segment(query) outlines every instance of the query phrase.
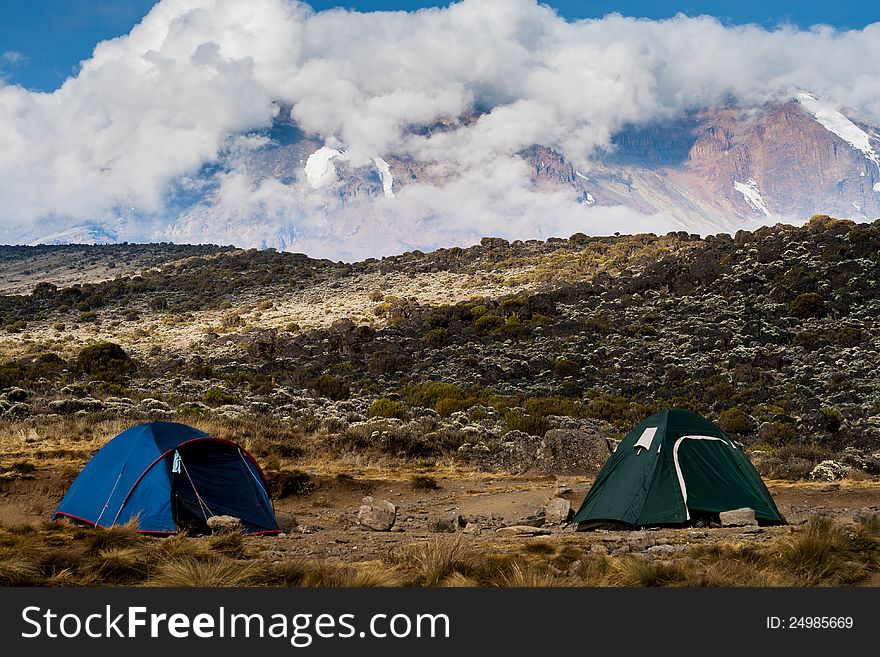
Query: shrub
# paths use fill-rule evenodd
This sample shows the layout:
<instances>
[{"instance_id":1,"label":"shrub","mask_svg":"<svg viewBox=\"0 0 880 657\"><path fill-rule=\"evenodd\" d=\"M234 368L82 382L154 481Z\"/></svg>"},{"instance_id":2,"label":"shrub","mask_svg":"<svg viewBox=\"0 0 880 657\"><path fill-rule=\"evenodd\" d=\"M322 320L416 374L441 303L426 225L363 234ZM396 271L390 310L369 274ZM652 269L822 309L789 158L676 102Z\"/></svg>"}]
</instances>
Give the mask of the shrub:
<instances>
[{"instance_id":1,"label":"shrub","mask_svg":"<svg viewBox=\"0 0 880 657\"><path fill-rule=\"evenodd\" d=\"M513 410L505 413L504 418L505 423L512 429L518 430L536 436L542 436L551 427L546 417L524 414L518 411Z\"/></svg>"},{"instance_id":2,"label":"shrub","mask_svg":"<svg viewBox=\"0 0 880 657\"><path fill-rule=\"evenodd\" d=\"M477 319L474 324L474 329L478 335L487 335L505 325L505 320L495 315L485 314Z\"/></svg>"},{"instance_id":3,"label":"shrub","mask_svg":"<svg viewBox=\"0 0 880 657\"><path fill-rule=\"evenodd\" d=\"M370 406L367 413L368 417L373 418L395 418L405 420L409 418L409 414L404 406L401 402L392 400L387 398L381 398L374 401Z\"/></svg>"},{"instance_id":4,"label":"shrub","mask_svg":"<svg viewBox=\"0 0 880 657\"><path fill-rule=\"evenodd\" d=\"M512 299L507 299L501 302L500 309L506 318L512 315L518 315L527 304L527 300L523 298L510 298Z\"/></svg>"},{"instance_id":5,"label":"shrub","mask_svg":"<svg viewBox=\"0 0 880 657\"><path fill-rule=\"evenodd\" d=\"M465 395L465 391L453 384L429 381L425 383L412 385L406 387L403 392L404 398L411 407L417 407L434 408L441 399L451 398L456 399L464 399Z\"/></svg>"},{"instance_id":6,"label":"shrub","mask_svg":"<svg viewBox=\"0 0 880 657\"><path fill-rule=\"evenodd\" d=\"M569 359L562 358L555 361L552 367L554 375L559 378L563 378L571 376L577 376L580 372L580 366L576 362Z\"/></svg>"},{"instance_id":7,"label":"shrub","mask_svg":"<svg viewBox=\"0 0 880 657\"><path fill-rule=\"evenodd\" d=\"M754 420L739 407L734 407L720 413L718 423L720 427L724 432L738 434L749 434L755 431L756 427Z\"/></svg>"},{"instance_id":8,"label":"shrub","mask_svg":"<svg viewBox=\"0 0 880 657\"><path fill-rule=\"evenodd\" d=\"M450 397L439 400L435 405L435 409L438 414L443 417L448 417L456 412L466 410L470 405L466 399L463 399Z\"/></svg>"},{"instance_id":9,"label":"shrub","mask_svg":"<svg viewBox=\"0 0 880 657\"><path fill-rule=\"evenodd\" d=\"M400 361L396 353L388 349L384 349L374 353L369 360L368 367L369 371L375 375L384 375L391 374L400 368Z\"/></svg>"},{"instance_id":10,"label":"shrub","mask_svg":"<svg viewBox=\"0 0 880 657\"><path fill-rule=\"evenodd\" d=\"M525 400L523 405L529 415L544 416L551 415L555 415L577 417L580 413L580 405L576 402L572 400L559 397L538 397Z\"/></svg>"},{"instance_id":11,"label":"shrub","mask_svg":"<svg viewBox=\"0 0 880 657\"><path fill-rule=\"evenodd\" d=\"M529 329L514 315L510 315L503 325L492 331L492 335L504 339L518 339L527 337L530 333Z\"/></svg>"},{"instance_id":12,"label":"shrub","mask_svg":"<svg viewBox=\"0 0 880 657\"><path fill-rule=\"evenodd\" d=\"M421 339L422 345L426 347L438 347L442 346L446 343L448 336L448 330L441 328L428 331Z\"/></svg>"},{"instance_id":13,"label":"shrub","mask_svg":"<svg viewBox=\"0 0 880 657\"><path fill-rule=\"evenodd\" d=\"M314 395L327 398L334 401L338 401L348 399L350 395L350 384L345 380L329 374L324 374L307 381L307 387Z\"/></svg>"},{"instance_id":14,"label":"shrub","mask_svg":"<svg viewBox=\"0 0 880 657\"><path fill-rule=\"evenodd\" d=\"M110 342L103 342L88 346L81 350L77 357L76 366L77 371L84 373L93 378L99 378L107 380L116 380L135 371L136 367L134 362L120 345Z\"/></svg>"},{"instance_id":15,"label":"shrub","mask_svg":"<svg viewBox=\"0 0 880 657\"><path fill-rule=\"evenodd\" d=\"M780 446L792 443L796 440L796 433L794 427L788 424L777 421L764 424L760 429L759 434L759 438L762 442L772 446Z\"/></svg>"},{"instance_id":16,"label":"shrub","mask_svg":"<svg viewBox=\"0 0 880 657\"><path fill-rule=\"evenodd\" d=\"M439 487L435 478L427 475L414 475L411 479L411 485L414 490L437 490Z\"/></svg>"},{"instance_id":17,"label":"shrub","mask_svg":"<svg viewBox=\"0 0 880 657\"><path fill-rule=\"evenodd\" d=\"M237 403L237 397L233 394L219 387L211 387L203 396L203 400L204 402L214 406L230 405Z\"/></svg>"},{"instance_id":18,"label":"shrub","mask_svg":"<svg viewBox=\"0 0 880 657\"><path fill-rule=\"evenodd\" d=\"M798 318L823 317L827 314L824 300L821 295L814 293L805 293L799 295L789 306L789 315Z\"/></svg>"}]
</instances>

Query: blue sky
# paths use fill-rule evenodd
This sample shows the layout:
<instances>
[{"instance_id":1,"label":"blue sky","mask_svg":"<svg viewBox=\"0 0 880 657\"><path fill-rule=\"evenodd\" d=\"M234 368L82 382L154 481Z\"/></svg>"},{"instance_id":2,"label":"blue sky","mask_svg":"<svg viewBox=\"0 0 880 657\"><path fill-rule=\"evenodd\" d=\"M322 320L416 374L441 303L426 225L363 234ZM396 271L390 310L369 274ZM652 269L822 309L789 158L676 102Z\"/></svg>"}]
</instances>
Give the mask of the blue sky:
<instances>
[{"instance_id":1,"label":"blue sky","mask_svg":"<svg viewBox=\"0 0 880 657\"><path fill-rule=\"evenodd\" d=\"M149 10L156 0L0 0L0 73L6 80L36 90L53 90L75 71L80 61L89 57L95 44L102 40L126 34ZM599 17L615 11L625 15L657 19L672 16L680 12L690 15L710 14L729 24L754 23L772 27L784 22L806 27L819 23L832 25L841 29L856 29L880 20L880 3L844 0L834 2L810 0L763 0L663 2L644 0L611 1L607 0L576 1L572 0L551 0L547 3L568 19ZM450 3L413 0L314 0L311 4L316 10L339 6L365 11L382 10L410 10L430 6L444 6Z\"/></svg>"}]
</instances>

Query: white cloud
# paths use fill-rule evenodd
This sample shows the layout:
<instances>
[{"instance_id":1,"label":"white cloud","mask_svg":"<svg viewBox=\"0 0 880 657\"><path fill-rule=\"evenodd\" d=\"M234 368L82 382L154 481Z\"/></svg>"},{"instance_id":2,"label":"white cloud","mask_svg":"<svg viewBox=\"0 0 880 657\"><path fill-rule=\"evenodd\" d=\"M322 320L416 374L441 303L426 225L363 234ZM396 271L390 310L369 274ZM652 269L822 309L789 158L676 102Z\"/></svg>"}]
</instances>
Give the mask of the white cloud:
<instances>
[{"instance_id":1,"label":"white cloud","mask_svg":"<svg viewBox=\"0 0 880 657\"><path fill-rule=\"evenodd\" d=\"M123 210L150 220L129 232L152 237L260 244L265 239L240 219L248 216L290 248L328 254L389 252L401 244L430 246L491 233L525 237L583 231L663 227L663 220L594 207L587 212L566 193L535 193L513 153L535 142L556 148L583 170L589 169L589 155L626 122L644 122L734 98L755 104L802 88L880 120L880 23L852 32L721 26L715 19L678 17L661 22L612 17L569 23L533 0L465 0L446 9L367 14L336 10L318 13L293 0L162 0L129 35L99 44L77 74L51 95L0 85L0 236L33 235L35 223L58 225L114 218ZM237 163L260 143L231 146L230 135L270 125L278 101L292 108L292 118L321 144L343 151L346 166L373 166L373 158L396 154L443 166L434 183L395 188L396 199L378 198L351 204L332 197L333 184L316 192L307 185L260 180ZM198 206L176 222L165 206L168 187L221 155L231 169L218 177L210 211ZM416 135L409 127L460 115L475 106L487 110L465 129Z\"/></svg>"},{"instance_id":2,"label":"white cloud","mask_svg":"<svg viewBox=\"0 0 880 657\"><path fill-rule=\"evenodd\" d=\"M0 65L14 66L26 64L30 59L24 54L20 52L11 50L0 53Z\"/></svg>"}]
</instances>

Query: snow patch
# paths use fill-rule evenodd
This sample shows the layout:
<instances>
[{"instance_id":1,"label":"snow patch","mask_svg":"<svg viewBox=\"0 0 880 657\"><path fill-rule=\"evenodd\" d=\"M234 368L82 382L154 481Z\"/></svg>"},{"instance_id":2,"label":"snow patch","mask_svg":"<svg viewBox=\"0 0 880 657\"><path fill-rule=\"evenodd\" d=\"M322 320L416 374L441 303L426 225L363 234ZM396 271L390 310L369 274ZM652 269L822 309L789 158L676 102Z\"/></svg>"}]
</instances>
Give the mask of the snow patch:
<instances>
[{"instance_id":1,"label":"snow patch","mask_svg":"<svg viewBox=\"0 0 880 657\"><path fill-rule=\"evenodd\" d=\"M798 92L797 99L804 107L822 126L839 137L864 154L866 158L872 162L880 169L880 157L871 145L869 135L862 130L840 112L831 105L819 100L807 92Z\"/></svg>"},{"instance_id":2,"label":"snow patch","mask_svg":"<svg viewBox=\"0 0 880 657\"><path fill-rule=\"evenodd\" d=\"M388 163L383 159L377 156L373 161L381 177L385 198L394 198L395 196L392 188L393 184L393 176Z\"/></svg>"},{"instance_id":3,"label":"snow patch","mask_svg":"<svg viewBox=\"0 0 880 657\"><path fill-rule=\"evenodd\" d=\"M318 189L323 187L336 181L337 179L335 166L331 160L341 154L338 150L325 146L323 146L308 157L304 169L305 176L308 183L313 189Z\"/></svg>"},{"instance_id":4,"label":"snow patch","mask_svg":"<svg viewBox=\"0 0 880 657\"><path fill-rule=\"evenodd\" d=\"M579 177L584 180L588 180L588 178L584 175L578 171L575 171L575 175L578 177Z\"/></svg>"},{"instance_id":5,"label":"snow patch","mask_svg":"<svg viewBox=\"0 0 880 657\"><path fill-rule=\"evenodd\" d=\"M763 200L755 180L751 179L744 183L734 180L734 188L742 194L747 202L757 211L766 216L770 216L771 214Z\"/></svg>"},{"instance_id":6,"label":"snow patch","mask_svg":"<svg viewBox=\"0 0 880 657\"><path fill-rule=\"evenodd\" d=\"M880 182L875 182L873 186L873 190L879 193L880 193Z\"/></svg>"}]
</instances>

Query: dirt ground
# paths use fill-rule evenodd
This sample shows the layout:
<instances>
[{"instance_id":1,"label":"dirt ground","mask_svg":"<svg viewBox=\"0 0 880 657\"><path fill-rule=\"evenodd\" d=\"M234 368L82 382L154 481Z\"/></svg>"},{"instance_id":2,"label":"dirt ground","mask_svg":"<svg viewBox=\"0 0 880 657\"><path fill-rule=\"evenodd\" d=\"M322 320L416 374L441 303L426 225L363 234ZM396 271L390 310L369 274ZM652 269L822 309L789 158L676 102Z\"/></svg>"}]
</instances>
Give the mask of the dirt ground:
<instances>
[{"instance_id":1,"label":"dirt ground","mask_svg":"<svg viewBox=\"0 0 880 657\"><path fill-rule=\"evenodd\" d=\"M518 524L537 514L551 497L565 497L576 510L592 482L587 478L548 476L520 476L465 472L434 473L437 490L416 490L409 478L377 477L354 471L342 476L325 475L312 477L313 490L307 494L290 496L275 502L276 514L285 533L280 536L248 539L277 557L296 556L357 562L382 559L395 549L439 536L429 528L429 519L460 515L468 525L454 532L473 547L496 551L521 550L528 542L545 541L557 546L572 544L604 554L617 550L644 551L656 546L668 546L668 550L715 542L764 542L791 532L791 527L666 528L637 531L612 531L574 532L571 528L549 527L550 534L538 536L509 535L498 528ZM867 507L880 508L880 479L833 482L766 482L777 506L792 526L804 522L811 514L827 514L842 522L851 522L854 512ZM5 524L38 523L49 518L69 485L71 476L42 472L24 477L0 480L0 520ZM365 496L387 500L397 506L397 519L391 531L383 532L362 529L357 522L357 511ZM880 577L872 577L865 584L880 587Z\"/></svg>"}]
</instances>

